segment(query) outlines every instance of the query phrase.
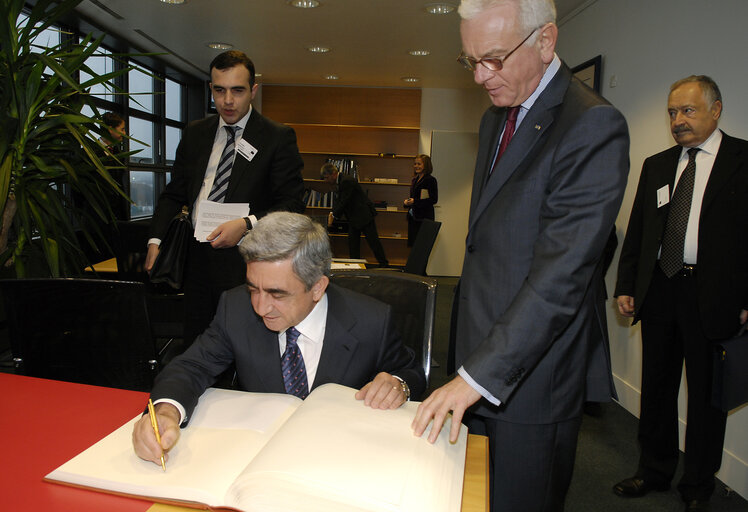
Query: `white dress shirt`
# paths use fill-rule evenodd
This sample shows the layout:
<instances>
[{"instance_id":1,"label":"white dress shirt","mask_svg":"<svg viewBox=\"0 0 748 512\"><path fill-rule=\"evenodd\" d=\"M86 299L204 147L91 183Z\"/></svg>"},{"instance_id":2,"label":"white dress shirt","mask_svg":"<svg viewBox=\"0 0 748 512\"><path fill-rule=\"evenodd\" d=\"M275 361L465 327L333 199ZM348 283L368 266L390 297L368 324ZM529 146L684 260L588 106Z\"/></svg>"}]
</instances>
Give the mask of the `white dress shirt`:
<instances>
[{"instance_id":1,"label":"white dress shirt","mask_svg":"<svg viewBox=\"0 0 748 512\"><path fill-rule=\"evenodd\" d=\"M684 263L693 265L697 264L698 241L699 221L704 194L722 139L722 132L716 128L713 133L701 144L695 158L696 166L693 194L685 238L684 249ZM683 147L678 163L671 197L688 162L688 148Z\"/></svg>"},{"instance_id":2,"label":"white dress shirt","mask_svg":"<svg viewBox=\"0 0 748 512\"><path fill-rule=\"evenodd\" d=\"M207 200L213 185L217 168L222 154L228 138L227 131L222 127L229 126L234 126L238 128L235 134L235 141L239 141L242 137L245 128L253 109L251 103L248 113L243 117L234 125L228 125L219 115L219 124L215 136L211 152L204 176L203 183L196 199L193 205L190 213L193 226L196 224L199 205L202 200ZM152 238L148 240L148 245L153 244L160 245L161 240L157 238ZM250 215L250 220L253 225L257 220L254 215ZM236 151L234 151L234 160L236 157Z\"/></svg>"}]
</instances>

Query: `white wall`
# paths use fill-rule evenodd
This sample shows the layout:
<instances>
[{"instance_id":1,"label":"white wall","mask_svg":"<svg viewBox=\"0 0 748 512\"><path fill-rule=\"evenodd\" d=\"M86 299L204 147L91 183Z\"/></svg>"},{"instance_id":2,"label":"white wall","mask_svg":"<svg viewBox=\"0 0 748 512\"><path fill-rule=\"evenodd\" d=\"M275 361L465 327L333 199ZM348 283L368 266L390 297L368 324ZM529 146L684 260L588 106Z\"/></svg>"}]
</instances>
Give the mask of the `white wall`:
<instances>
[{"instance_id":1,"label":"white wall","mask_svg":"<svg viewBox=\"0 0 748 512\"><path fill-rule=\"evenodd\" d=\"M467 218L477 145L470 142L472 133L476 142L481 115L490 104L488 96L477 83L473 89L442 89L422 88L419 152L435 157L431 146L433 132L441 132L441 137L436 139L451 147L442 149L443 157L432 158L435 176L439 185L439 200L435 208L435 219L443 223L427 269L428 275L456 276L460 275L464 253L464 243L467 230ZM446 155L451 150L460 151L459 155Z\"/></svg>"},{"instance_id":2,"label":"white wall","mask_svg":"<svg viewBox=\"0 0 748 512\"><path fill-rule=\"evenodd\" d=\"M631 139L631 167L628 186L617 222L620 246L628 220L642 163L645 158L674 144L669 132L666 114L666 102L670 84L680 78L693 74L706 74L714 79L722 91L724 108L720 127L730 135L748 139L748 102L745 95L748 72L745 55L748 39L744 27L748 14L748 3L744 0L598 0L577 15L561 24L557 52L571 67L599 54L603 56L602 94L621 110L628 120ZM638 416L641 373L640 327L629 328L628 322L617 315L611 302L608 313L614 374L621 404ZM720 478L744 497L748 494L748 406L733 412L728 418L727 435ZM608 289L613 289L618 254L607 276ZM681 439L685 423L684 394L682 389L680 401ZM618 85L610 87L613 76Z\"/></svg>"}]
</instances>

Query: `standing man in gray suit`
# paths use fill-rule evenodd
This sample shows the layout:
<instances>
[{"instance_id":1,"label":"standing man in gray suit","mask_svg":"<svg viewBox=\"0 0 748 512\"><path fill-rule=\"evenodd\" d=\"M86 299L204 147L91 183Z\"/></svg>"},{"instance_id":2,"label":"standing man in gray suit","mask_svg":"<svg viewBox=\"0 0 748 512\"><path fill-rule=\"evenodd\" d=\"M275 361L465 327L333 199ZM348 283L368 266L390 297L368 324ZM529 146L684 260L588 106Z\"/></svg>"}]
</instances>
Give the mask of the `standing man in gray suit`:
<instances>
[{"instance_id":1,"label":"standing man in gray suit","mask_svg":"<svg viewBox=\"0 0 748 512\"><path fill-rule=\"evenodd\" d=\"M463 270L455 301L455 344L458 375L423 402L412 424L416 435L422 435L433 420L428 439L434 441L450 410L453 414L451 438L455 440L460 422L470 407L468 425L472 430L485 431L489 437L492 474L492 510L526 512L562 510L573 468L577 436L585 400L607 400L614 394L608 348L600 331L593 277L618 211L627 181L629 136L622 114L575 78L554 52L558 33L553 0L463 0L460 7L463 53L459 60L474 73L475 81L486 89L493 104L485 113L481 122Z\"/></svg>"}]
</instances>

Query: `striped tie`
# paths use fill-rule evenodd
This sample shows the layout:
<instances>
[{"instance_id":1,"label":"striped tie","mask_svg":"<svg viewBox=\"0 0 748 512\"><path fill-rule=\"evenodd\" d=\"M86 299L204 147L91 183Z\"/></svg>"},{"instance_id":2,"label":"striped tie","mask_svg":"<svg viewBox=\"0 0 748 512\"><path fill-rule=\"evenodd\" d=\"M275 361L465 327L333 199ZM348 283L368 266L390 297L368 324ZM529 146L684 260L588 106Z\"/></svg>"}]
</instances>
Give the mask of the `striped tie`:
<instances>
[{"instance_id":1,"label":"striped tie","mask_svg":"<svg viewBox=\"0 0 748 512\"><path fill-rule=\"evenodd\" d=\"M224 202L227 191L232 168L233 166L235 139L236 131L240 128L233 126L224 126L227 132L227 142L223 150L216 172L211 192L208 197L208 200L218 202Z\"/></svg>"},{"instance_id":2,"label":"striped tie","mask_svg":"<svg viewBox=\"0 0 748 512\"><path fill-rule=\"evenodd\" d=\"M297 340L300 334L294 327L290 327L286 332L286 348L282 357L281 366L285 389L287 394L291 394L303 399L309 394L306 371L304 362Z\"/></svg>"}]
</instances>

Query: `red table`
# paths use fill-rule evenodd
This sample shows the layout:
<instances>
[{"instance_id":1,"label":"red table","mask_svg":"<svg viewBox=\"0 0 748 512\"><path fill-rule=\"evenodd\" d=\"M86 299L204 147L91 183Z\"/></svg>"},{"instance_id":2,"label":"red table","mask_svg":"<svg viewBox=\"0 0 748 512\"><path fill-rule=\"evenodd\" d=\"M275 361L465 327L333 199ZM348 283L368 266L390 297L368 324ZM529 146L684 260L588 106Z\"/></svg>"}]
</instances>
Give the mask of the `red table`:
<instances>
[{"instance_id":1,"label":"red table","mask_svg":"<svg viewBox=\"0 0 748 512\"><path fill-rule=\"evenodd\" d=\"M145 512L153 504L146 501L111 495L44 482L44 476L120 426L143 410L148 397L146 393L62 382L0 373L0 438L2 442L0 450L0 503L3 510L18 512L24 511L129 512Z\"/></svg>"}]
</instances>

